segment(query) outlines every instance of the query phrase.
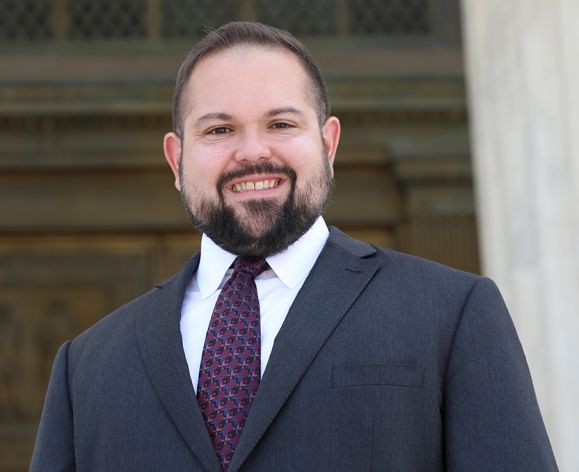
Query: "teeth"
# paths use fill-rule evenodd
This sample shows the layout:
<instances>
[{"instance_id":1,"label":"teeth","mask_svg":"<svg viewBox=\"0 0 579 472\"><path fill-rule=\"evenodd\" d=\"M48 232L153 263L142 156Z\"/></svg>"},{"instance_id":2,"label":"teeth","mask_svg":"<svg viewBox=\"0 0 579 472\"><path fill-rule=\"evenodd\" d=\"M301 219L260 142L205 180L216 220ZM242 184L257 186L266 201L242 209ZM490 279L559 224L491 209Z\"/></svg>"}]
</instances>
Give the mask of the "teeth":
<instances>
[{"instance_id":1,"label":"teeth","mask_svg":"<svg viewBox=\"0 0 579 472\"><path fill-rule=\"evenodd\" d=\"M242 192L252 190L259 190L277 187L279 183L277 179L268 180L253 182L249 181L240 183L233 185L232 190L235 192Z\"/></svg>"}]
</instances>

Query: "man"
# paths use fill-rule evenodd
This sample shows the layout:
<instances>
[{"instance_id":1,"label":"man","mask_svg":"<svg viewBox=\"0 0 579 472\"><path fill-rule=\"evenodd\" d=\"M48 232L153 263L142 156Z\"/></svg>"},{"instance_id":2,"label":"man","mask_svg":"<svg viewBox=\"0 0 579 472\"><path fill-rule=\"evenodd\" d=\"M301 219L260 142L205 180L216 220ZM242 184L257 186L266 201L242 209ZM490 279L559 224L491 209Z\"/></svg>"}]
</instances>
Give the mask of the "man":
<instances>
[{"instance_id":1,"label":"man","mask_svg":"<svg viewBox=\"0 0 579 472\"><path fill-rule=\"evenodd\" d=\"M557 469L539 411L522 349L498 290L489 280L353 240L335 229L328 230L321 216L331 192L334 160L340 134L339 119L329 115L326 92L319 70L301 44L286 32L255 23L231 23L207 35L188 55L178 74L174 98L174 132L166 134L163 149L193 223L203 234L201 250L177 275L108 316L58 351L30 470L199 471L510 471L552 471Z\"/></svg>"}]
</instances>

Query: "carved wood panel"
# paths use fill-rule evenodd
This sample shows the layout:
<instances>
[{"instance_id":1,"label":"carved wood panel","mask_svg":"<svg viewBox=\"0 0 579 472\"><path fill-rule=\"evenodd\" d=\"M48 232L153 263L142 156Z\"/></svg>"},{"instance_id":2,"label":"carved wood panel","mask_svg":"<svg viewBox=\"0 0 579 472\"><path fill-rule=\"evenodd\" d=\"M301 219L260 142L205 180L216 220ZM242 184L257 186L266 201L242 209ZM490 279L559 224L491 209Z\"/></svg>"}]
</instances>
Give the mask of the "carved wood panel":
<instances>
[{"instance_id":1,"label":"carved wood panel","mask_svg":"<svg viewBox=\"0 0 579 472\"><path fill-rule=\"evenodd\" d=\"M158 237L143 235L118 236L110 235L101 236L87 235L51 237L4 237L0 239L0 470L25 470L29 460L37 423L56 351L65 340L73 338L118 306L149 289L155 282L176 270L198 247L198 236L191 233Z\"/></svg>"}]
</instances>

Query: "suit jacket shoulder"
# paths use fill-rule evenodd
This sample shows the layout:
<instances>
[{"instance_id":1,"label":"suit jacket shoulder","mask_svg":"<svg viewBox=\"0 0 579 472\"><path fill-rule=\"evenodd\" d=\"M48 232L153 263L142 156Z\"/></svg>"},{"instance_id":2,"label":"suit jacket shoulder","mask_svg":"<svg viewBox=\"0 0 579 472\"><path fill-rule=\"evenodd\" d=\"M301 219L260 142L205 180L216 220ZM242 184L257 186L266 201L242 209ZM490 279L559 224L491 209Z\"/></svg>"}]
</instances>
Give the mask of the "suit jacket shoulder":
<instances>
[{"instance_id":1,"label":"suit jacket shoulder","mask_svg":"<svg viewBox=\"0 0 579 472\"><path fill-rule=\"evenodd\" d=\"M127 337L134 337L135 323L146 322L147 318L158 318L163 313L171 312L175 314L179 314L185 290L198 264L198 253L184 265L178 273L157 284L147 292L128 302L104 317L73 340L70 347L70 355L74 356L77 351L90 350L98 351L108 352L105 347L115 342L126 343Z\"/></svg>"}]
</instances>

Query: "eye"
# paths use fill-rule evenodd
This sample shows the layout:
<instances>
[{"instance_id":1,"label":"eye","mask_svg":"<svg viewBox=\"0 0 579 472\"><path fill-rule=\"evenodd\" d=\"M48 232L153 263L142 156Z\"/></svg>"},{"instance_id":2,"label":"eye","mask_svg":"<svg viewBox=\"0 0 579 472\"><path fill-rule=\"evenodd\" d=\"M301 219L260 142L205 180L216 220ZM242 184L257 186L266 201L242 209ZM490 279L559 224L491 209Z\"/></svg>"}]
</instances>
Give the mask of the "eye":
<instances>
[{"instance_id":1,"label":"eye","mask_svg":"<svg viewBox=\"0 0 579 472\"><path fill-rule=\"evenodd\" d=\"M272 125L272 128L277 129L281 129L281 130L293 128L294 127L292 124L285 122L277 122Z\"/></svg>"},{"instance_id":2,"label":"eye","mask_svg":"<svg viewBox=\"0 0 579 472\"><path fill-rule=\"evenodd\" d=\"M216 127L209 130L208 130L207 134L212 135L223 135L231 132L231 129L227 127L223 126L219 126L221 127Z\"/></svg>"}]
</instances>

